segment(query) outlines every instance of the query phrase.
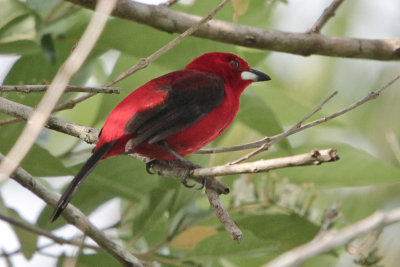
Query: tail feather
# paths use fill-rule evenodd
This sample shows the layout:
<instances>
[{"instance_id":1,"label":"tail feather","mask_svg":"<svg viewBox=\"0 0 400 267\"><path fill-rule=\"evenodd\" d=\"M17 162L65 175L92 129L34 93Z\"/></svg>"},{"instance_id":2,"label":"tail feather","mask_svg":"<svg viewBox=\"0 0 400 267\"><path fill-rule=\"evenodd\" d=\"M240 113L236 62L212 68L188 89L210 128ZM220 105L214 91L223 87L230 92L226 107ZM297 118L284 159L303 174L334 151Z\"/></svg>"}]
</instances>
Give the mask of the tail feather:
<instances>
[{"instance_id":1,"label":"tail feather","mask_svg":"<svg viewBox=\"0 0 400 267\"><path fill-rule=\"evenodd\" d=\"M93 170L97 165L102 158L106 155L115 143L117 141L111 141L113 142L106 143L96 150L88 160L74 178L61 197L58 202L51 216L51 222L53 222L60 216L63 211L67 206L74 194L80 185L85 179Z\"/></svg>"}]
</instances>

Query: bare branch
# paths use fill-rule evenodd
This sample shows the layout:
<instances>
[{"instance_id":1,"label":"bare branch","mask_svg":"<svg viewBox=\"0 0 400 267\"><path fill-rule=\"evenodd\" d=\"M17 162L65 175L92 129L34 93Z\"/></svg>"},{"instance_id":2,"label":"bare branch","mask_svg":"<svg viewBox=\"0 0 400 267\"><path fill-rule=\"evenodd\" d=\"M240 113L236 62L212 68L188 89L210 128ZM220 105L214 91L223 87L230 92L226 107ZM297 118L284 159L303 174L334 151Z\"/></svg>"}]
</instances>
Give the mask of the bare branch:
<instances>
[{"instance_id":1,"label":"bare branch","mask_svg":"<svg viewBox=\"0 0 400 267\"><path fill-rule=\"evenodd\" d=\"M30 149L49 117L51 112L54 108L71 78L79 69L84 62L97 41L107 21L109 15L115 6L117 0L100 0L96 6L96 12L93 16L80 41L65 62L58 71L50 87L42 99L37 108L30 118L21 135L10 151L5 159L0 165L0 183L9 177L18 166Z\"/></svg>"},{"instance_id":2,"label":"bare branch","mask_svg":"<svg viewBox=\"0 0 400 267\"><path fill-rule=\"evenodd\" d=\"M84 244L76 239L75 238L71 240L59 237L56 236L42 229L38 228L23 221L12 218L4 215L0 213L0 220L2 220L17 227L21 228L27 231L34 233L34 234L46 237L52 240L56 243L61 244L67 244L75 246L81 246L95 250L101 249L97 246L90 245L88 244Z\"/></svg>"},{"instance_id":3,"label":"bare branch","mask_svg":"<svg viewBox=\"0 0 400 267\"><path fill-rule=\"evenodd\" d=\"M169 7L176 3L177 2L179 1L177 0L169 0L165 3L161 5L164 5L166 6Z\"/></svg>"},{"instance_id":4,"label":"bare branch","mask_svg":"<svg viewBox=\"0 0 400 267\"><path fill-rule=\"evenodd\" d=\"M231 218L229 214L224 207L219 197L219 195L215 190L208 188L206 188L206 194L209 200L211 206L214 210L217 217L223 225L228 233L232 236L233 239L239 243L243 240L243 234L239 227L233 219Z\"/></svg>"},{"instance_id":5,"label":"bare branch","mask_svg":"<svg viewBox=\"0 0 400 267\"><path fill-rule=\"evenodd\" d=\"M309 242L303 245L289 251L283 254L274 260L265 265L265 267L276 267L295 266L310 258L346 244L358 236L389 225L400 222L400 208L396 208L388 211L378 211L374 214L358 222L344 228L339 231L333 230L328 231Z\"/></svg>"},{"instance_id":6,"label":"bare branch","mask_svg":"<svg viewBox=\"0 0 400 267\"><path fill-rule=\"evenodd\" d=\"M334 16L336 11L338 8L343 2L343 0L334 0L330 5L330 6L326 8L322 14L315 23L312 27L312 28L307 31L307 33L320 33L320 31L325 24L326 24L328 20Z\"/></svg>"},{"instance_id":7,"label":"bare branch","mask_svg":"<svg viewBox=\"0 0 400 267\"><path fill-rule=\"evenodd\" d=\"M92 238L98 245L108 252L125 266L144 266L137 258L124 248L110 239L101 231L97 229L94 225L90 223L87 217L78 209L71 204L70 203L62 215L69 223L75 226L88 236ZM55 207L59 196L53 192L49 190L42 184L36 180L27 172L23 169L18 167L11 178L36 195L43 200L49 205ZM0 153L0 161L4 162L5 157Z\"/></svg>"},{"instance_id":8,"label":"bare branch","mask_svg":"<svg viewBox=\"0 0 400 267\"><path fill-rule=\"evenodd\" d=\"M230 23L218 20L212 20L198 29L193 35L198 37L226 43L266 50L276 51L308 56L313 54L337 57L360 58L365 58L379 60L400 60L400 39L384 39L380 40L337 37L330 37L319 34L295 33L284 32L252 27ZM200 21L202 17L173 10L165 6L155 6L147 5L128 0L119 0L116 8L113 13L114 16L125 19L144 24L169 33L181 33ZM88 8L93 9L95 0L68 0L68 1Z\"/></svg>"},{"instance_id":9,"label":"bare branch","mask_svg":"<svg viewBox=\"0 0 400 267\"><path fill-rule=\"evenodd\" d=\"M341 110L326 117L318 119L298 127L293 127L287 131L277 135L270 137L265 137L259 140L250 143L228 147L216 148L202 149L196 153L206 154L209 153L219 153L226 152L237 151L254 148L258 148L264 145L268 145L270 146L280 140L296 133L325 122L344 114L373 99L377 98L383 91L389 87L398 80L400 79L400 75L399 75L377 90L370 93L366 96L355 103ZM322 108L323 104L333 97L335 93L334 93L329 97L314 110L317 110L319 106ZM300 123L296 123L296 126ZM299 121L302 122L303 120Z\"/></svg>"},{"instance_id":10,"label":"bare branch","mask_svg":"<svg viewBox=\"0 0 400 267\"><path fill-rule=\"evenodd\" d=\"M253 173L264 172L269 171L274 169L298 166L316 165L327 162L335 161L339 160L336 149L332 148L333 149L319 150L314 150L308 153L295 155L286 157L264 160L260 160L253 162L247 163L243 163L232 165L227 165L205 168L194 169L191 176L196 177L219 176L246 173Z\"/></svg>"},{"instance_id":11,"label":"bare branch","mask_svg":"<svg viewBox=\"0 0 400 267\"><path fill-rule=\"evenodd\" d=\"M99 131L96 129L80 125L76 123L71 122L58 117L51 115L46 123L45 127L76 137L90 144L97 142L98 136ZM30 117L33 112L33 108L14 102L4 98L0 97L0 112L4 113L8 115L16 117L20 119L26 120Z\"/></svg>"},{"instance_id":12,"label":"bare branch","mask_svg":"<svg viewBox=\"0 0 400 267\"><path fill-rule=\"evenodd\" d=\"M48 90L49 86L50 85L0 85L0 92L20 92L24 93L39 92L43 92ZM100 87L82 86L78 86L68 85L64 91L65 92L88 92L92 93L119 94L120 92L120 88Z\"/></svg>"},{"instance_id":13,"label":"bare branch","mask_svg":"<svg viewBox=\"0 0 400 267\"><path fill-rule=\"evenodd\" d=\"M252 152L232 162L228 163L230 165L239 163L244 161L262 152L263 151L267 150L274 144L278 142L284 138L288 136L293 132L294 132L301 127L303 123L311 117L317 112L336 95L337 95L337 91L335 91L319 105L312 111L292 127L289 130L285 131L286 135L282 135L277 138L273 140L269 139L269 142L267 142L260 146L259 148Z\"/></svg>"}]
</instances>

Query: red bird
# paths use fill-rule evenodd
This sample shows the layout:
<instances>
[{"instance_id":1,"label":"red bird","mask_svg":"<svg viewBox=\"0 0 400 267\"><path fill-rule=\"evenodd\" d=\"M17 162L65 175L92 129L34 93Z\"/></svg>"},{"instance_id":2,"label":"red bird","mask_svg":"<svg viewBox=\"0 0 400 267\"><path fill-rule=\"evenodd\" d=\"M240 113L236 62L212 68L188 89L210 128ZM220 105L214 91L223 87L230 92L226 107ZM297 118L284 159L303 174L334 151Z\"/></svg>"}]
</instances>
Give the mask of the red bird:
<instances>
[{"instance_id":1,"label":"red bird","mask_svg":"<svg viewBox=\"0 0 400 267\"><path fill-rule=\"evenodd\" d=\"M239 108L239 98L245 88L253 82L270 80L269 76L262 72L252 69L247 62L234 54L217 52L204 54L190 62L183 70L172 72L152 80L135 90L116 106L108 117L99 135L99 139L92 155L75 177L60 199L52 215L52 221L56 220L68 204L77 188L95 167L99 161L110 157L134 152L152 159L163 160L173 160L177 158L187 162L183 157L195 152L215 139L231 124L236 115Z\"/></svg>"}]
</instances>

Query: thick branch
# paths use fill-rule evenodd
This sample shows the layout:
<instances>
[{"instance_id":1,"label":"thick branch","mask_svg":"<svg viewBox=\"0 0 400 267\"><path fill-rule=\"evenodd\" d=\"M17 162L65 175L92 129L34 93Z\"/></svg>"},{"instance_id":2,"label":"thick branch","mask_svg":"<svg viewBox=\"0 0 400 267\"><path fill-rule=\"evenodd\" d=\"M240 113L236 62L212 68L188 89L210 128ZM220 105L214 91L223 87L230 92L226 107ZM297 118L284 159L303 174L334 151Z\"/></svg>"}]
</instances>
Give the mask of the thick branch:
<instances>
[{"instance_id":1,"label":"thick branch","mask_svg":"<svg viewBox=\"0 0 400 267\"><path fill-rule=\"evenodd\" d=\"M318 236L310 242L298 247L283 254L266 265L264 267L277 267L296 266L305 260L346 244L358 236L376 229L400 222L400 207L389 211L379 211L369 217L351 225L339 231L332 230L328 231L323 234Z\"/></svg>"},{"instance_id":2,"label":"thick branch","mask_svg":"<svg viewBox=\"0 0 400 267\"><path fill-rule=\"evenodd\" d=\"M193 35L198 37L226 43L249 47L308 56L313 54L337 57L360 58L382 60L400 60L400 39L384 39L380 40L337 37L330 37L319 34L299 33L291 33L264 29L235 24L217 20L212 20L199 28ZM181 33L202 19L200 16L193 15L173 10L165 6L154 6L137 3L129 0L119 0L113 15L117 17L130 20L150 26L163 31L170 32ZM67 0L70 2L92 9L96 1L94 0Z\"/></svg>"},{"instance_id":3,"label":"thick branch","mask_svg":"<svg viewBox=\"0 0 400 267\"><path fill-rule=\"evenodd\" d=\"M20 92L25 93L38 92L42 92L46 91L49 87L49 85L1 85L0 88L0 92ZM65 90L64 92L78 92L101 93L110 94L114 93L117 94L121 93L119 88L101 87L82 86L78 86L68 85Z\"/></svg>"},{"instance_id":4,"label":"thick branch","mask_svg":"<svg viewBox=\"0 0 400 267\"><path fill-rule=\"evenodd\" d=\"M126 266L144 266L136 257L119 245L110 239L101 231L97 229L94 225L90 223L87 217L78 209L71 204L69 204L62 216L71 224L75 226L88 236L92 238L97 244L112 255L119 261ZM18 167L11 178L23 186L43 200L49 205L55 207L59 197L53 192L49 190L43 185L37 181L28 173L23 169ZM6 158L0 153L0 162Z\"/></svg>"}]
</instances>

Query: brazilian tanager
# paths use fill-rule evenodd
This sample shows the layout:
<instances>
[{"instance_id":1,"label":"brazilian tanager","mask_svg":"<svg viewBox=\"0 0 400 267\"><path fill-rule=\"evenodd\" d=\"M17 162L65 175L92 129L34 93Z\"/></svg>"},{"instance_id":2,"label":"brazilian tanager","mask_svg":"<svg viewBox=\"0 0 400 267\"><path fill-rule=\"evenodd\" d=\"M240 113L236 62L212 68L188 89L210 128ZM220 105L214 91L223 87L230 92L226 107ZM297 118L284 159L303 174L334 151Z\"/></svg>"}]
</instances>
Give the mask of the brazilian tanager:
<instances>
[{"instance_id":1,"label":"brazilian tanager","mask_svg":"<svg viewBox=\"0 0 400 267\"><path fill-rule=\"evenodd\" d=\"M75 177L60 199L52 215L52 222L58 217L66 207L78 187L100 161L112 156L134 152L152 159L161 160L173 160L177 158L173 154L183 157L197 151L218 137L232 122L236 115L239 108L239 99L244 89L253 82L271 80L267 74L251 68L246 61L233 54L218 52L214 52L201 55L192 61L182 70L169 73L148 82L131 93L115 107L107 118L99 135L99 139L91 157L87 161Z\"/></svg>"}]
</instances>

